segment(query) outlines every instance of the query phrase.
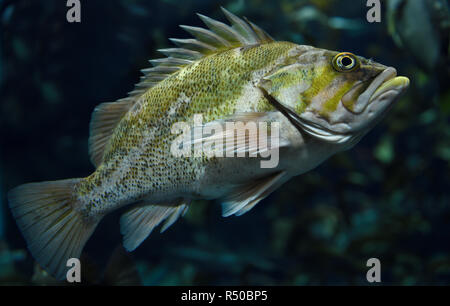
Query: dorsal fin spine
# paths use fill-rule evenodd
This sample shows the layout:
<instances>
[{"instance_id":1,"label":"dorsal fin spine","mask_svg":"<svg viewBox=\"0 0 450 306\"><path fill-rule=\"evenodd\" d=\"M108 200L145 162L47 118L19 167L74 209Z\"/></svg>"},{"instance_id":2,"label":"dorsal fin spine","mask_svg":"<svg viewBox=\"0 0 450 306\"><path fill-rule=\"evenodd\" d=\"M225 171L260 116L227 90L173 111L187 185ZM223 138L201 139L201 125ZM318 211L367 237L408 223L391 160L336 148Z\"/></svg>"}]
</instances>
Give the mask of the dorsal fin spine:
<instances>
[{"instance_id":1,"label":"dorsal fin spine","mask_svg":"<svg viewBox=\"0 0 450 306\"><path fill-rule=\"evenodd\" d=\"M232 28L227 25L223 23L206 16L201 14L197 14L201 20L205 23L206 26L219 35L225 38L229 43L234 44L245 43L245 38Z\"/></svg>"},{"instance_id":2,"label":"dorsal fin spine","mask_svg":"<svg viewBox=\"0 0 450 306\"><path fill-rule=\"evenodd\" d=\"M179 66L188 65L192 63L193 63L193 61L184 59L171 57L166 57L168 58L154 59L149 61L153 66L162 65L174 65Z\"/></svg>"},{"instance_id":3,"label":"dorsal fin spine","mask_svg":"<svg viewBox=\"0 0 450 306\"><path fill-rule=\"evenodd\" d=\"M203 53L213 52L217 50L217 48L211 45L202 42L195 39L180 39L170 38L169 40L178 46L182 48L184 48L197 51Z\"/></svg>"},{"instance_id":4,"label":"dorsal fin spine","mask_svg":"<svg viewBox=\"0 0 450 306\"><path fill-rule=\"evenodd\" d=\"M255 44L259 41L255 38L256 34L246 22L235 15L231 13L222 7L223 8L221 8L226 17L230 22L235 30L241 34L246 40L247 45L248 44Z\"/></svg>"},{"instance_id":5,"label":"dorsal fin spine","mask_svg":"<svg viewBox=\"0 0 450 306\"><path fill-rule=\"evenodd\" d=\"M200 52L186 49L182 48L169 48L165 49L159 49L158 51L169 57L182 58L180 59L197 60L201 58L202 58L202 54Z\"/></svg>"},{"instance_id":6,"label":"dorsal fin spine","mask_svg":"<svg viewBox=\"0 0 450 306\"><path fill-rule=\"evenodd\" d=\"M188 26L184 25L180 25L181 29L182 28L188 32L199 40L207 43L211 45L219 48L225 46L229 47L231 46L228 41L222 38L213 32L209 30L204 28Z\"/></svg>"}]
</instances>

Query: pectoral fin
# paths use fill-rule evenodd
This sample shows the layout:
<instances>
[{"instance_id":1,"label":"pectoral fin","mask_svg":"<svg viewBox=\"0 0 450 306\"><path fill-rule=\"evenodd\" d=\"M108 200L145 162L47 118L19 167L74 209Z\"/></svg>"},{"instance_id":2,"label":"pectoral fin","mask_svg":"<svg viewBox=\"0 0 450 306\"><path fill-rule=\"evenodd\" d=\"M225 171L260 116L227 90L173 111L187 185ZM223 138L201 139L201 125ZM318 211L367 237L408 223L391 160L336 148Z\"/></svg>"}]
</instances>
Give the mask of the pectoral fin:
<instances>
[{"instance_id":1,"label":"pectoral fin","mask_svg":"<svg viewBox=\"0 0 450 306\"><path fill-rule=\"evenodd\" d=\"M134 105L135 101L130 99L123 99L116 102L108 103L103 103L97 106L93 112L90 127L90 134L88 142L89 146L89 153L92 163L97 167L102 162L105 149L115 128L120 121L130 108Z\"/></svg>"},{"instance_id":2,"label":"pectoral fin","mask_svg":"<svg viewBox=\"0 0 450 306\"><path fill-rule=\"evenodd\" d=\"M230 117L206 123L204 125L196 128L201 129L202 133L195 133L195 128L191 128L192 134L183 144L183 147L194 147L199 145L203 147L203 152L209 155L213 155L221 157L248 157L246 156L255 157L259 154L264 158L271 150L277 150L283 147L289 146L290 141L282 136L279 131L278 112L247 112L243 113L237 113Z\"/></svg>"},{"instance_id":3,"label":"pectoral fin","mask_svg":"<svg viewBox=\"0 0 450 306\"><path fill-rule=\"evenodd\" d=\"M165 221L161 229L161 233L171 226L180 216L185 214L188 208L188 203L186 202L175 206L165 205L155 205L151 204L149 205L141 204L131 209L122 216L120 221L121 231L124 237L123 245L127 251L132 251L138 247L150 234L156 226L158 226L161 222Z\"/></svg>"},{"instance_id":4,"label":"pectoral fin","mask_svg":"<svg viewBox=\"0 0 450 306\"><path fill-rule=\"evenodd\" d=\"M274 190L278 187L281 180L287 173L283 171L261 179L254 181L236 187L234 191L222 202L223 216L226 217L233 215L239 216L249 211L260 201L269 195Z\"/></svg>"}]
</instances>

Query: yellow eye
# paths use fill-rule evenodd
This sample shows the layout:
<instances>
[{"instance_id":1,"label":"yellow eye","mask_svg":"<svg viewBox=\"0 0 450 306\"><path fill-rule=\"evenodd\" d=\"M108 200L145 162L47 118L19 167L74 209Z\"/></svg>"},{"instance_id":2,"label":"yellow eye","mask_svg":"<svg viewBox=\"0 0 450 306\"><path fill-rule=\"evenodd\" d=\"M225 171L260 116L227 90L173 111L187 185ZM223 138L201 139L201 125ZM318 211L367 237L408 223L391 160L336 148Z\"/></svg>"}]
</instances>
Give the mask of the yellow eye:
<instances>
[{"instance_id":1,"label":"yellow eye","mask_svg":"<svg viewBox=\"0 0 450 306\"><path fill-rule=\"evenodd\" d=\"M351 54L353 53L343 52L345 53L340 53L335 56L332 62L334 69L340 72L350 72L355 70L359 68L360 65L358 60L355 55Z\"/></svg>"}]
</instances>

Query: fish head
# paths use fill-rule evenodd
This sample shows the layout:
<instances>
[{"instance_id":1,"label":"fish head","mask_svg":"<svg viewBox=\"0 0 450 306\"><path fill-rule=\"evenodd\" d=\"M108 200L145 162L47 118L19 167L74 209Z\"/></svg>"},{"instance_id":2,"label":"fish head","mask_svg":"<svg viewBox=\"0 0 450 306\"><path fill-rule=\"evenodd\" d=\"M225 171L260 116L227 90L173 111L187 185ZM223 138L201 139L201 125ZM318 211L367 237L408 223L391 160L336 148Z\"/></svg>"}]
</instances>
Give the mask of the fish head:
<instances>
[{"instance_id":1,"label":"fish head","mask_svg":"<svg viewBox=\"0 0 450 306\"><path fill-rule=\"evenodd\" d=\"M409 78L398 76L395 68L383 65L348 52L335 52L311 47L288 59L285 64L264 77L260 82L260 86L268 96L273 98L272 102L296 125L307 133L315 137L328 142L349 145L354 145L376 124L380 121L401 94L405 92L409 85Z\"/></svg>"}]
</instances>

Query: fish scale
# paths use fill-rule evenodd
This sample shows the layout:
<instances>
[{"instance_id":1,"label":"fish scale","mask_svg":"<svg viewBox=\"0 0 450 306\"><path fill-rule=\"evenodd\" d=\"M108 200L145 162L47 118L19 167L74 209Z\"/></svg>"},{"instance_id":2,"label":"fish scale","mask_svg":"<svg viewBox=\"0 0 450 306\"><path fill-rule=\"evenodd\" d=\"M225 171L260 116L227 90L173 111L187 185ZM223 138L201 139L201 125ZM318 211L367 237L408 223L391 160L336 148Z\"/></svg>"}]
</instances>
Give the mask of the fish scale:
<instances>
[{"instance_id":1,"label":"fish scale","mask_svg":"<svg viewBox=\"0 0 450 306\"><path fill-rule=\"evenodd\" d=\"M277 61L297 46L286 42L274 42L242 51L238 48L212 55L183 68L173 75L147 91L137 102L138 110L131 109L120 122L111 138L109 147L105 154L105 160L95 172L78 186L83 196L92 193L106 203L101 209L117 206L116 202L127 202L131 199L137 198L166 189L171 193L177 193L176 187L182 188L196 181L204 166L202 161L182 160L173 157L170 151L170 146L176 135L171 134L170 129L173 124L180 121L191 121L193 114L203 114L204 121L211 121L232 115L238 107L242 111L254 112L260 109L267 109L268 102L262 96L257 105L241 97L247 97L247 92L243 91L245 86L257 80L253 75L262 69L261 75L272 69ZM149 164L153 167L141 168L138 174L128 171L122 175L118 175L116 169L124 163L128 163L132 154L136 159L133 163L141 164L145 159L145 164ZM115 194L109 193L107 198L103 190L110 190L111 178L120 178L119 186L138 183L140 187L124 193L116 189ZM179 104L182 97L181 106L172 116L168 116L173 105ZM91 181L103 182L107 186L100 185ZM157 164L172 165L161 168ZM168 178L178 182L177 187ZM91 201L86 201L89 206Z\"/></svg>"}]
</instances>

